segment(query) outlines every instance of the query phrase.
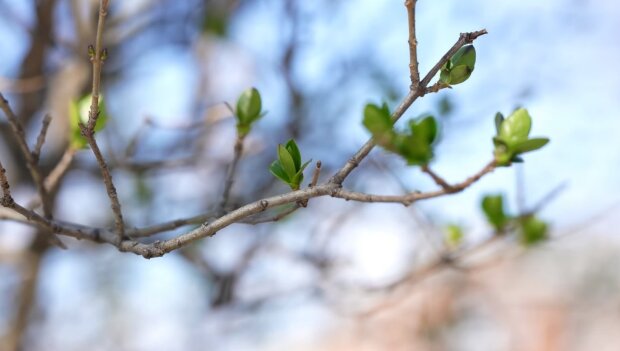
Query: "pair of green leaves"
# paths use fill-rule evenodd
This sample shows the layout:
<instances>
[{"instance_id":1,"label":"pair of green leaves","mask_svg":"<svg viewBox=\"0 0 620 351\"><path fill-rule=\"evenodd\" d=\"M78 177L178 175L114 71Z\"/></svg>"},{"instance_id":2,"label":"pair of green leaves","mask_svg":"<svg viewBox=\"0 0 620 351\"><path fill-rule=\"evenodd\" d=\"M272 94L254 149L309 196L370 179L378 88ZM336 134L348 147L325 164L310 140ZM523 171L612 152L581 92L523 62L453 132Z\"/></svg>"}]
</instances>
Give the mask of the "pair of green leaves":
<instances>
[{"instance_id":1,"label":"pair of green leaves","mask_svg":"<svg viewBox=\"0 0 620 351\"><path fill-rule=\"evenodd\" d=\"M363 123L366 128L372 135L376 143L389 151L399 155L405 159L409 165L425 165L429 163L433 156L433 144L437 137L438 131L437 121L432 116L428 116L408 121L408 129L403 132L398 132L394 130L392 116L386 103L380 107L373 104L367 104L364 110L364 116Z\"/></svg>"},{"instance_id":2,"label":"pair of green leaves","mask_svg":"<svg viewBox=\"0 0 620 351\"><path fill-rule=\"evenodd\" d=\"M246 136L251 130L252 124L266 114L262 110L262 100L259 91L255 88L250 88L243 92L238 99L236 107L237 131L239 136L242 137Z\"/></svg>"},{"instance_id":3,"label":"pair of green leaves","mask_svg":"<svg viewBox=\"0 0 620 351\"><path fill-rule=\"evenodd\" d=\"M549 138L529 138L532 123L530 115L526 109L520 108L512 113L509 117L504 119L504 116L499 111L496 115L495 120L497 134L493 139L495 147L494 155L498 166L507 166L514 162L523 162L519 155L521 154L539 149L549 142Z\"/></svg>"},{"instance_id":4,"label":"pair of green leaves","mask_svg":"<svg viewBox=\"0 0 620 351\"><path fill-rule=\"evenodd\" d=\"M295 141L291 139L284 145L279 144L277 149L278 159L270 165L270 170L273 175L290 186L292 190L298 190L303 179L303 171L312 160L308 161L302 164L301 153Z\"/></svg>"},{"instance_id":5,"label":"pair of green leaves","mask_svg":"<svg viewBox=\"0 0 620 351\"><path fill-rule=\"evenodd\" d=\"M491 225L498 233L502 233L507 229L509 224L514 223L518 229L519 238L522 244L526 246L530 246L548 239L548 224L531 214L523 216L512 216L506 213L504 206L504 197L500 194L495 195L488 195L483 198L482 203L482 209L488 221Z\"/></svg>"},{"instance_id":6,"label":"pair of green leaves","mask_svg":"<svg viewBox=\"0 0 620 351\"><path fill-rule=\"evenodd\" d=\"M458 50L442 67L440 73L440 81L447 85L454 85L459 84L467 80L471 75L474 69L476 60L476 52L473 45L465 45Z\"/></svg>"},{"instance_id":7,"label":"pair of green leaves","mask_svg":"<svg viewBox=\"0 0 620 351\"><path fill-rule=\"evenodd\" d=\"M88 142L81 132L80 123L84 125L88 124L90 107L92 99L91 93L76 101L77 100L70 100L69 110L70 132L70 144L72 148L78 150L88 148ZM103 129L107 123L108 117L103 96L101 95L98 102L99 114L94 130L97 132Z\"/></svg>"}]
</instances>

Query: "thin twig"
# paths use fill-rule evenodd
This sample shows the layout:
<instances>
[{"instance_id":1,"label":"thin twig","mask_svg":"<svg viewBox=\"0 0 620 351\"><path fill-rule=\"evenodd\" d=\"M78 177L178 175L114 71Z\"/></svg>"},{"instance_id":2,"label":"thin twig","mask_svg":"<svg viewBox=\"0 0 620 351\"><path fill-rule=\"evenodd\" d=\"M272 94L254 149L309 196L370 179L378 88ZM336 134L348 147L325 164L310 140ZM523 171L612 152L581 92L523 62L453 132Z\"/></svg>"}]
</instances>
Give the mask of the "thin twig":
<instances>
[{"instance_id":1,"label":"thin twig","mask_svg":"<svg viewBox=\"0 0 620 351\"><path fill-rule=\"evenodd\" d=\"M316 165L313 174L311 182L309 185L311 187L317 186L321 170L322 164L320 160L316 162Z\"/></svg>"},{"instance_id":2,"label":"thin twig","mask_svg":"<svg viewBox=\"0 0 620 351\"><path fill-rule=\"evenodd\" d=\"M46 114L43 119L40 132L37 138L36 144L32 152L32 156L35 163L38 163L42 147L45 141L48 129L51 122L51 114Z\"/></svg>"},{"instance_id":3,"label":"thin twig","mask_svg":"<svg viewBox=\"0 0 620 351\"><path fill-rule=\"evenodd\" d=\"M349 191L342 188L339 188L330 195L333 197L342 198L348 200L363 202L369 202L400 203L406 206L408 206L414 202L425 199L433 198L462 191L477 181L485 175L493 171L496 167L495 161L491 161L482 169L479 172L462 182L436 191L428 192L414 192L403 195L378 195Z\"/></svg>"},{"instance_id":4,"label":"thin twig","mask_svg":"<svg viewBox=\"0 0 620 351\"><path fill-rule=\"evenodd\" d=\"M422 172L426 173L427 174L432 178L435 183L444 189L449 190L453 187L449 184L441 177L434 172L428 165L425 165L421 167Z\"/></svg>"},{"instance_id":5,"label":"thin twig","mask_svg":"<svg viewBox=\"0 0 620 351\"><path fill-rule=\"evenodd\" d=\"M109 4L109 0L100 0L98 22L94 49L94 53L90 53L93 68L92 85L91 95L92 94L91 104L89 112L89 119L87 125L88 130L92 132L95 128L99 113L100 81L103 62L102 58L104 53L103 44L103 30Z\"/></svg>"},{"instance_id":6,"label":"thin twig","mask_svg":"<svg viewBox=\"0 0 620 351\"><path fill-rule=\"evenodd\" d=\"M283 211L276 214L276 215L257 218L248 218L240 221L240 223L255 225L265 223L275 222L279 221L284 218L301 208L300 204L297 203L287 208Z\"/></svg>"},{"instance_id":7,"label":"thin twig","mask_svg":"<svg viewBox=\"0 0 620 351\"><path fill-rule=\"evenodd\" d=\"M410 61L409 65L410 73L411 85L410 90L414 91L418 90L420 82L419 66L417 56L417 43L415 23L416 16L415 16L417 0L405 0L405 7L407 8L409 31L409 37L408 41L409 45Z\"/></svg>"},{"instance_id":8,"label":"thin twig","mask_svg":"<svg viewBox=\"0 0 620 351\"><path fill-rule=\"evenodd\" d=\"M227 208L230 196L230 192L232 188L237 168L243 152L243 143L246 136L238 135L235 142L233 159L228 170L227 174L221 202L220 203L220 212L225 213Z\"/></svg>"},{"instance_id":9,"label":"thin twig","mask_svg":"<svg viewBox=\"0 0 620 351\"><path fill-rule=\"evenodd\" d=\"M100 94L101 72L102 66L106 56L106 52L103 46L103 28L109 4L109 0L100 0L99 13L95 44L94 48L90 48L95 51L90 53L93 71L91 98L91 103L88 122L86 126L81 125L81 130L82 134L86 139L98 163L110 202L112 211L114 216L115 225L117 232L117 237L119 244L125 235L125 229L121 206L111 173L94 136L96 123L99 116L99 100Z\"/></svg>"},{"instance_id":10,"label":"thin twig","mask_svg":"<svg viewBox=\"0 0 620 351\"><path fill-rule=\"evenodd\" d=\"M0 160L0 187L2 190L3 195L1 201L2 206L6 207L10 207L10 206L13 201L10 190L10 186L6 175L6 171L3 165Z\"/></svg>"},{"instance_id":11,"label":"thin twig","mask_svg":"<svg viewBox=\"0 0 620 351\"><path fill-rule=\"evenodd\" d=\"M46 189L44 185L44 180L36 161L27 144L24 130L19 120L2 94L0 92L0 107L6 116L13 132L17 140L20 150L26 161L27 167L30 173L42 203L44 216L48 219L52 219L52 212L51 203ZM49 237L50 242L62 248L66 248L64 244L52 233Z\"/></svg>"},{"instance_id":12,"label":"thin twig","mask_svg":"<svg viewBox=\"0 0 620 351\"><path fill-rule=\"evenodd\" d=\"M47 191L51 193L55 192L60 182L66 173L69 169L72 162L77 151L75 148L68 147L63 154L60 160L44 180L44 184Z\"/></svg>"},{"instance_id":13,"label":"thin twig","mask_svg":"<svg viewBox=\"0 0 620 351\"><path fill-rule=\"evenodd\" d=\"M216 218L216 213L212 212L199 215L183 219L179 219L143 228L129 229L125 230L127 235L133 238L147 237L151 236L168 231L174 230L184 226L202 224L208 221Z\"/></svg>"}]
</instances>

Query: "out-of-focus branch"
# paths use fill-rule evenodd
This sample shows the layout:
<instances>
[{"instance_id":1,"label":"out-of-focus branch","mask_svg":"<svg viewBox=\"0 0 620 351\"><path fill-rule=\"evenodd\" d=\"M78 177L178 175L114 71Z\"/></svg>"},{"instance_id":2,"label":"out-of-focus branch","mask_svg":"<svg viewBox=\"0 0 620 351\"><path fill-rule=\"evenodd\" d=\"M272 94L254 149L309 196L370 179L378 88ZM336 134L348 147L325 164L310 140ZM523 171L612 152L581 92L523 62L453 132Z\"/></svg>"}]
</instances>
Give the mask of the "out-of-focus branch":
<instances>
[{"instance_id":1,"label":"out-of-focus branch","mask_svg":"<svg viewBox=\"0 0 620 351\"><path fill-rule=\"evenodd\" d=\"M416 201L442 196L448 194L459 192L467 188L485 175L493 171L496 167L495 161L491 161L483 168L479 172L460 183L452 185L445 184L446 186L439 190L430 192L414 192L403 195L377 195L350 191L342 188L339 188L332 193L331 196L361 202L376 202L399 203L407 206Z\"/></svg>"},{"instance_id":2,"label":"out-of-focus branch","mask_svg":"<svg viewBox=\"0 0 620 351\"><path fill-rule=\"evenodd\" d=\"M26 140L25 132L19 120L2 94L0 92L0 108L6 116L19 146L20 150L26 161L27 167L30 173L40 198L42 204L44 215L47 219L52 219L52 214L51 205L48 193L45 187L43 177L37 164L38 163L33 153L31 152ZM49 237L52 243L62 248L66 248L62 242L56 237L52 233ZM8 180L6 184L8 189Z\"/></svg>"},{"instance_id":3,"label":"out-of-focus branch","mask_svg":"<svg viewBox=\"0 0 620 351\"><path fill-rule=\"evenodd\" d=\"M32 156L33 158L35 163L39 163L38 162L43 144L44 144L48 129L51 122L51 115L47 114L46 114L43 119L41 129L39 135L38 135L35 147L32 152Z\"/></svg>"},{"instance_id":4,"label":"out-of-focus branch","mask_svg":"<svg viewBox=\"0 0 620 351\"><path fill-rule=\"evenodd\" d=\"M235 142L233 159L228 170L222 197L220 204L220 212L225 214L228 204L230 195L230 191L234 182L234 179L236 172L241 156L243 152L243 144L245 136L238 135Z\"/></svg>"},{"instance_id":5,"label":"out-of-focus branch","mask_svg":"<svg viewBox=\"0 0 620 351\"><path fill-rule=\"evenodd\" d=\"M428 165L425 165L421 167L422 172L426 173L427 174L432 178L435 183L444 189L449 190L450 190L451 186L440 176L433 171Z\"/></svg>"}]
</instances>

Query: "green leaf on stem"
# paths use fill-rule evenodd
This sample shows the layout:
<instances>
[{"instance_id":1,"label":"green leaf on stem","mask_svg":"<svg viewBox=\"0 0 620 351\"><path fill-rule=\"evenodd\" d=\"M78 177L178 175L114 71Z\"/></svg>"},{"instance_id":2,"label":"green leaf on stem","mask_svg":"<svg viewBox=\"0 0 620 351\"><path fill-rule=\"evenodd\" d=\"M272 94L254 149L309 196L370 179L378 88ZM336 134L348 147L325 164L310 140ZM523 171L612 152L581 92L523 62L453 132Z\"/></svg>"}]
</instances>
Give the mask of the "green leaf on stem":
<instances>
[{"instance_id":1,"label":"green leaf on stem","mask_svg":"<svg viewBox=\"0 0 620 351\"><path fill-rule=\"evenodd\" d=\"M547 223L539 219L532 215L533 216L526 216L520 220L520 242L526 246L531 246L540 243L548 238L548 227Z\"/></svg>"},{"instance_id":2,"label":"green leaf on stem","mask_svg":"<svg viewBox=\"0 0 620 351\"><path fill-rule=\"evenodd\" d=\"M510 218L508 217L504 211L504 200L503 195L499 194L495 195L488 195L484 197L482 201L481 206L486 217L489 223L498 231L502 231L505 226L508 222Z\"/></svg>"},{"instance_id":3,"label":"green leaf on stem","mask_svg":"<svg viewBox=\"0 0 620 351\"><path fill-rule=\"evenodd\" d=\"M529 134L531 129L531 117L526 109L520 108L514 112L502 122L499 134L499 138L506 142L510 146L527 140Z\"/></svg>"},{"instance_id":4,"label":"green leaf on stem","mask_svg":"<svg viewBox=\"0 0 620 351\"><path fill-rule=\"evenodd\" d=\"M301 154L297 145L293 139L291 139L284 145L279 144L277 149L278 159L271 164L269 168L271 173L277 178L289 185L294 190L298 190L303 180L303 172L311 161L311 160L301 164Z\"/></svg>"},{"instance_id":5,"label":"green leaf on stem","mask_svg":"<svg viewBox=\"0 0 620 351\"><path fill-rule=\"evenodd\" d=\"M243 92L238 99L236 107L237 128L239 136L245 136L250 132L252 124L262 117L265 113L262 113L262 100L259 91L255 88L250 88Z\"/></svg>"},{"instance_id":6,"label":"green leaf on stem","mask_svg":"<svg viewBox=\"0 0 620 351\"><path fill-rule=\"evenodd\" d=\"M549 142L549 138L533 138L521 142L516 144L512 146L512 150L517 154L520 154L528 152L534 151L543 147Z\"/></svg>"},{"instance_id":7,"label":"green leaf on stem","mask_svg":"<svg viewBox=\"0 0 620 351\"><path fill-rule=\"evenodd\" d=\"M446 226L445 242L449 248L454 249L459 247L464 239L464 235L463 230L460 226L453 224Z\"/></svg>"},{"instance_id":8,"label":"green leaf on stem","mask_svg":"<svg viewBox=\"0 0 620 351\"><path fill-rule=\"evenodd\" d=\"M526 109L520 108L513 112L508 118L504 119L500 113L496 113L495 124L497 131L497 135L492 139L495 146L494 155L498 166L507 166L514 162L523 162L519 155L524 153L533 151L541 148L549 142L549 138L533 138L529 139L529 135L532 125L532 121L528 111Z\"/></svg>"},{"instance_id":9,"label":"green leaf on stem","mask_svg":"<svg viewBox=\"0 0 620 351\"><path fill-rule=\"evenodd\" d=\"M440 76L440 81L448 85L454 85L462 83L470 77L475 68L476 56L476 52L473 45L465 45L458 50L444 65L441 69Z\"/></svg>"}]
</instances>

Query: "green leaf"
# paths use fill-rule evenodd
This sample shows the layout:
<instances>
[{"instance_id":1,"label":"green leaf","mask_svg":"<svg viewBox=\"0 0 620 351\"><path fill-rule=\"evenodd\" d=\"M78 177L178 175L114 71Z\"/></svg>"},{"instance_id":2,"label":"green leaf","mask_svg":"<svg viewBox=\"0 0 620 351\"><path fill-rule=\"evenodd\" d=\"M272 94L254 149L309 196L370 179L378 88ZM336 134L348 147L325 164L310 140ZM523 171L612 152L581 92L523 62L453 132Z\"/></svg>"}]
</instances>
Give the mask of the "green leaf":
<instances>
[{"instance_id":1,"label":"green leaf","mask_svg":"<svg viewBox=\"0 0 620 351\"><path fill-rule=\"evenodd\" d=\"M459 247L463 241L464 235L462 228L460 226L453 224L450 225L446 227L446 232L445 241L448 246L453 249Z\"/></svg>"},{"instance_id":2,"label":"green leaf","mask_svg":"<svg viewBox=\"0 0 620 351\"><path fill-rule=\"evenodd\" d=\"M262 100L259 91L255 88L250 88L243 92L238 99L236 109L236 116L238 121L237 125L238 133L242 135L249 133L252 124L265 114L261 114L262 106Z\"/></svg>"},{"instance_id":3,"label":"green leaf","mask_svg":"<svg viewBox=\"0 0 620 351\"><path fill-rule=\"evenodd\" d=\"M468 79L471 75L473 71L469 66L465 65L458 65L460 66L455 66L450 72L450 76L448 84L452 85L456 85L462 83Z\"/></svg>"},{"instance_id":4,"label":"green leaf","mask_svg":"<svg viewBox=\"0 0 620 351\"><path fill-rule=\"evenodd\" d=\"M496 230L501 231L508 222L509 218L504 211L504 203L503 196L500 194L496 195L488 195L483 198L482 203L482 208L489 222Z\"/></svg>"},{"instance_id":5,"label":"green leaf","mask_svg":"<svg viewBox=\"0 0 620 351\"><path fill-rule=\"evenodd\" d=\"M433 116L427 116L410 125L414 136L422 138L426 143L431 144L435 141L438 131L438 126L436 121Z\"/></svg>"},{"instance_id":6,"label":"green leaf","mask_svg":"<svg viewBox=\"0 0 620 351\"><path fill-rule=\"evenodd\" d=\"M300 167L299 172L303 172L308 165L309 164L311 163L312 159L306 162Z\"/></svg>"},{"instance_id":7,"label":"green leaf","mask_svg":"<svg viewBox=\"0 0 620 351\"><path fill-rule=\"evenodd\" d=\"M391 114L386 103L382 107L372 104L367 104L364 109L364 113L363 124L374 136L383 134L392 131L393 123L391 118Z\"/></svg>"},{"instance_id":8,"label":"green leaf","mask_svg":"<svg viewBox=\"0 0 620 351\"><path fill-rule=\"evenodd\" d=\"M514 145L513 145L511 149L515 154L519 154L536 150L541 148L549 142L549 138L532 138Z\"/></svg>"},{"instance_id":9,"label":"green leaf","mask_svg":"<svg viewBox=\"0 0 620 351\"><path fill-rule=\"evenodd\" d=\"M501 123L499 138L505 141L510 146L527 140L531 127L531 117L526 109L520 108L513 113Z\"/></svg>"},{"instance_id":10,"label":"green leaf","mask_svg":"<svg viewBox=\"0 0 620 351\"><path fill-rule=\"evenodd\" d=\"M460 48L441 69L440 80L444 83L450 85L454 85L462 83L470 77L475 68L476 56L476 52L473 45L467 45Z\"/></svg>"},{"instance_id":11,"label":"green leaf","mask_svg":"<svg viewBox=\"0 0 620 351\"><path fill-rule=\"evenodd\" d=\"M500 134L501 126L502 122L504 121L504 117L502 113L501 112L497 112L495 116L495 122L496 132L498 136Z\"/></svg>"},{"instance_id":12,"label":"green leaf","mask_svg":"<svg viewBox=\"0 0 620 351\"><path fill-rule=\"evenodd\" d=\"M450 83L450 70L447 68L442 68L440 75L440 81L444 83L449 85Z\"/></svg>"},{"instance_id":13,"label":"green leaf","mask_svg":"<svg viewBox=\"0 0 620 351\"><path fill-rule=\"evenodd\" d=\"M431 145L421 138L416 137L412 135L404 135L400 134L394 139L395 143L396 153L398 154L406 160L408 165L425 165L429 163L433 156Z\"/></svg>"},{"instance_id":14,"label":"green leaf","mask_svg":"<svg viewBox=\"0 0 620 351\"><path fill-rule=\"evenodd\" d=\"M85 137L81 133L80 123L86 125L89 119L90 106L92 101L92 95L88 94L77 101L71 99L69 106L69 117L71 133L70 134L70 143L72 148L77 149L85 149L88 147L88 143ZM108 115L104 101L104 97L100 94L98 107L99 112L96 124L94 129L96 132L104 129L108 119Z\"/></svg>"},{"instance_id":15,"label":"green leaf","mask_svg":"<svg viewBox=\"0 0 620 351\"><path fill-rule=\"evenodd\" d=\"M540 243L548 238L548 225L543 221L539 219L534 216L527 216L520 221L521 226L520 237L521 242L526 246L531 246Z\"/></svg>"},{"instance_id":16,"label":"green leaf","mask_svg":"<svg viewBox=\"0 0 620 351\"><path fill-rule=\"evenodd\" d=\"M216 36L221 37L226 36L228 29L228 21L229 19L225 12L221 11L217 11L211 8L207 10L202 23L202 29L203 33L210 33Z\"/></svg>"},{"instance_id":17,"label":"green leaf","mask_svg":"<svg viewBox=\"0 0 620 351\"><path fill-rule=\"evenodd\" d=\"M272 163L269 168L270 172L277 178L288 184L290 183L290 179L282 167L281 163L277 160L273 162Z\"/></svg>"},{"instance_id":18,"label":"green leaf","mask_svg":"<svg viewBox=\"0 0 620 351\"><path fill-rule=\"evenodd\" d=\"M476 58L476 51L474 45L466 45L461 47L450 60L453 66L454 67L462 65L468 66L472 72L475 66Z\"/></svg>"},{"instance_id":19,"label":"green leaf","mask_svg":"<svg viewBox=\"0 0 620 351\"><path fill-rule=\"evenodd\" d=\"M286 148L293 160L294 164L296 170L299 170L301 165L301 155L298 147L296 143L293 139L290 139L286 144Z\"/></svg>"},{"instance_id":20,"label":"green leaf","mask_svg":"<svg viewBox=\"0 0 620 351\"><path fill-rule=\"evenodd\" d=\"M282 168L286 173L291 180L297 172L294 161L288 150L283 145L279 144L278 147L278 159L280 163Z\"/></svg>"}]
</instances>

